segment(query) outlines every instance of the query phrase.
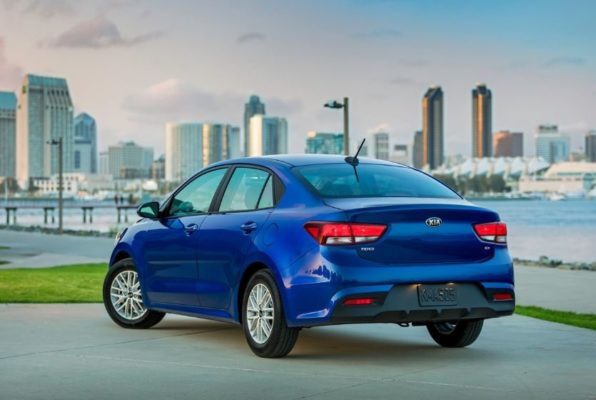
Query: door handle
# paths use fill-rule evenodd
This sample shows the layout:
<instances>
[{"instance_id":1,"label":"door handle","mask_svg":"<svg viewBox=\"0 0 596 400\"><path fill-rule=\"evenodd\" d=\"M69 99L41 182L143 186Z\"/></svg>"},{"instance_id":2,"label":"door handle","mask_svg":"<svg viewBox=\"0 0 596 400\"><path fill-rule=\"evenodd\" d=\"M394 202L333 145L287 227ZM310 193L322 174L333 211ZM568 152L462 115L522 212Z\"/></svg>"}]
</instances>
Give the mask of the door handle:
<instances>
[{"instance_id":1,"label":"door handle","mask_svg":"<svg viewBox=\"0 0 596 400\"><path fill-rule=\"evenodd\" d=\"M250 221L245 223L240 226L241 230L242 230L247 234L251 233L253 231L257 228L257 223L252 221Z\"/></svg>"},{"instance_id":2,"label":"door handle","mask_svg":"<svg viewBox=\"0 0 596 400\"><path fill-rule=\"evenodd\" d=\"M186 234L189 235L198 230L199 226L196 224L193 223L188 225L184 228Z\"/></svg>"}]
</instances>

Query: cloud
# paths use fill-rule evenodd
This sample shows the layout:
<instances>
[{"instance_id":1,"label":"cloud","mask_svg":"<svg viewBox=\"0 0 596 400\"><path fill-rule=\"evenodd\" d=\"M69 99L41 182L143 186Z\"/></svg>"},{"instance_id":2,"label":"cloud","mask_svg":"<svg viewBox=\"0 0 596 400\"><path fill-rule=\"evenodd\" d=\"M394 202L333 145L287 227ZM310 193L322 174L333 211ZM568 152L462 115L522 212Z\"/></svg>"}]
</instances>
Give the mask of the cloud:
<instances>
[{"instance_id":1,"label":"cloud","mask_svg":"<svg viewBox=\"0 0 596 400\"><path fill-rule=\"evenodd\" d=\"M395 77L389 80L389 83L393 85L404 86L408 86L415 85L417 82L413 79L403 76L395 76Z\"/></svg>"},{"instance_id":2,"label":"cloud","mask_svg":"<svg viewBox=\"0 0 596 400\"><path fill-rule=\"evenodd\" d=\"M361 32L355 33L351 36L354 38L363 40L370 39L391 38L394 38L402 36L402 32L396 29L390 28L378 28L372 30Z\"/></svg>"},{"instance_id":3,"label":"cloud","mask_svg":"<svg viewBox=\"0 0 596 400\"><path fill-rule=\"evenodd\" d=\"M545 62L543 65L544 67L569 66L581 66L587 63L586 59L582 57L553 57Z\"/></svg>"},{"instance_id":4,"label":"cloud","mask_svg":"<svg viewBox=\"0 0 596 400\"><path fill-rule=\"evenodd\" d=\"M132 120L147 123L164 123L168 121L193 120L218 121L236 124L241 120L244 104L247 100L248 96L235 93L227 93L219 94L202 90L190 83L184 82L178 79L171 78L150 86L138 94L129 96L124 100L123 108L130 112ZM284 117L300 111L301 103L297 100L289 100L278 98L262 99L266 105L268 114Z\"/></svg>"},{"instance_id":5,"label":"cloud","mask_svg":"<svg viewBox=\"0 0 596 400\"><path fill-rule=\"evenodd\" d=\"M57 37L41 43L54 47L87 48L92 48L96 49L110 47L115 47L119 46L128 47L140 44L164 36L161 32L154 31L131 37L124 37L117 26L111 21L105 17L100 16L89 20L81 22L61 34Z\"/></svg>"},{"instance_id":6,"label":"cloud","mask_svg":"<svg viewBox=\"0 0 596 400\"><path fill-rule=\"evenodd\" d=\"M236 41L237 43L241 45L246 44L251 42L255 42L264 41L266 37L265 35L259 32L249 32L239 36Z\"/></svg>"},{"instance_id":7,"label":"cloud","mask_svg":"<svg viewBox=\"0 0 596 400\"><path fill-rule=\"evenodd\" d=\"M18 87L23 77L23 72L22 68L18 66L7 61L5 57L5 46L4 39L0 36L0 86L1 90L4 90Z\"/></svg>"},{"instance_id":8,"label":"cloud","mask_svg":"<svg viewBox=\"0 0 596 400\"><path fill-rule=\"evenodd\" d=\"M385 132L390 132L391 130L391 128L389 124L385 122L383 122L373 127L368 129L369 134L370 133Z\"/></svg>"},{"instance_id":9,"label":"cloud","mask_svg":"<svg viewBox=\"0 0 596 400\"><path fill-rule=\"evenodd\" d=\"M2 3L6 11L18 11L24 15L36 15L47 19L59 16L71 16L76 13L75 9L70 1L66 0L30 0L26 1L10 0L3 0Z\"/></svg>"}]
</instances>

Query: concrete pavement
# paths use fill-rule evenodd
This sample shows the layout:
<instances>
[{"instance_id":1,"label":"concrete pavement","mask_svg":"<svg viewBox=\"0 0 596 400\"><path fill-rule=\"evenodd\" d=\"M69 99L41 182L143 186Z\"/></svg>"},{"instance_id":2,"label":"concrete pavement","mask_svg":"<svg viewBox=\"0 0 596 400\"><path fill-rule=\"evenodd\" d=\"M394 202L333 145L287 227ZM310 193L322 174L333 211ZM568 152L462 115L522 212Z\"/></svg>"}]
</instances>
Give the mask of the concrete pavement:
<instances>
[{"instance_id":1,"label":"concrete pavement","mask_svg":"<svg viewBox=\"0 0 596 400\"><path fill-rule=\"evenodd\" d=\"M476 343L465 349L443 349L434 344L424 328L401 328L392 324L325 327L302 331L297 346L288 358L275 360L259 359L250 353L239 327L205 320L169 316L160 324L150 330L128 330L117 327L107 316L101 305L0 305L0 398L5 399L234 399L387 399L391 398L492 399L596 399L596 332L517 316L487 321L483 333Z\"/></svg>"}]
</instances>

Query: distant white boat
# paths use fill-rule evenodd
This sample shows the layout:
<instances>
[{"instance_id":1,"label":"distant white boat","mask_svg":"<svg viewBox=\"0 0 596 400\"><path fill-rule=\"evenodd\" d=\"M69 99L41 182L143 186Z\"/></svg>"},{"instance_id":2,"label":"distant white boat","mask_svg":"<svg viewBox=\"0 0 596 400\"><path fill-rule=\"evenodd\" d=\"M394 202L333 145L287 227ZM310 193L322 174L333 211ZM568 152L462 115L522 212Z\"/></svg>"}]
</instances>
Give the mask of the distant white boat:
<instances>
[{"instance_id":1,"label":"distant white boat","mask_svg":"<svg viewBox=\"0 0 596 400\"><path fill-rule=\"evenodd\" d=\"M547 198L548 200L553 201L561 201L566 199L566 198L563 194L557 193L552 193L547 196Z\"/></svg>"}]
</instances>

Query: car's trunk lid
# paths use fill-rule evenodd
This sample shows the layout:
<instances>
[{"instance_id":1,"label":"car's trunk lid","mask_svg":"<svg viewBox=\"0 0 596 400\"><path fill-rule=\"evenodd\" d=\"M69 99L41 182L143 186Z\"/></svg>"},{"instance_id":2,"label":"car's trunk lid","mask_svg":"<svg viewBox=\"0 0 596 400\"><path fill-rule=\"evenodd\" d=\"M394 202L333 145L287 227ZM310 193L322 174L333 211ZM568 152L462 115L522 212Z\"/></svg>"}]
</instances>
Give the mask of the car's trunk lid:
<instances>
[{"instance_id":1,"label":"car's trunk lid","mask_svg":"<svg viewBox=\"0 0 596 400\"><path fill-rule=\"evenodd\" d=\"M345 198L341 199L324 199L328 205L344 211L348 221L354 222L387 224L388 228L382 238L375 242L357 247L357 254L364 259L384 264L398 265L481 262L492 257L494 253L494 246L479 239L473 228L473 224L498 221L498 215L494 212L474 205L462 199L410 198Z\"/></svg>"}]
</instances>

